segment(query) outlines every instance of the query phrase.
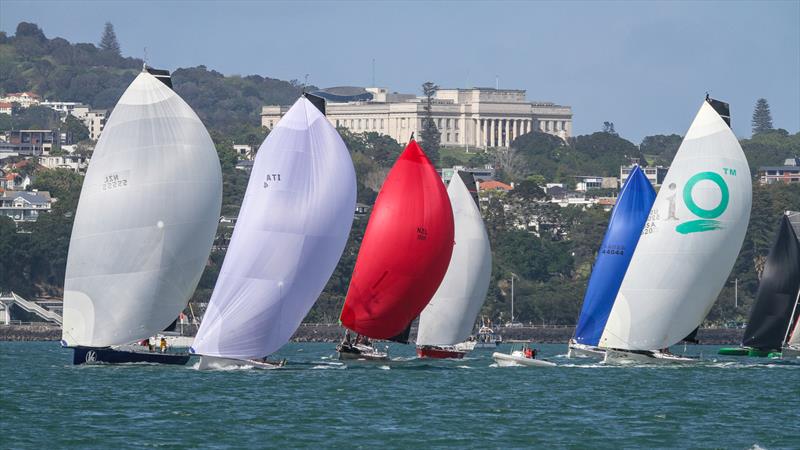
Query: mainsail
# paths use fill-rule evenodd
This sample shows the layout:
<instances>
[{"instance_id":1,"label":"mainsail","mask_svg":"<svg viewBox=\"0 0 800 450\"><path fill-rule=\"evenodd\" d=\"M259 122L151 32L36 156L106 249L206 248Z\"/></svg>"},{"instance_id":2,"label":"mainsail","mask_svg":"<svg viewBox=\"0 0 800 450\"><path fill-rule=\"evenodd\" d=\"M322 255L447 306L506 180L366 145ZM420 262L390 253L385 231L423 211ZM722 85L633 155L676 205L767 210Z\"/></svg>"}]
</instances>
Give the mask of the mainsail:
<instances>
[{"instance_id":1,"label":"mainsail","mask_svg":"<svg viewBox=\"0 0 800 450\"><path fill-rule=\"evenodd\" d=\"M454 176L447 189L453 210L455 233L455 244L448 269L438 289L430 302L421 313L416 341L417 345L452 345L463 341L470 335L478 313L485 300L491 274L492 258L488 236L479 210L461 176Z\"/></svg>"},{"instance_id":2,"label":"mainsail","mask_svg":"<svg viewBox=\"0 0 800 450\"><path fill-rule=\"evenodd\" d=\"M767 257L756 297L745 332L742 344L748 347L765 350L775 350L780 349L787 334L787 330L793 322L792 314L795 310L795 303L800 285L800 242L787 216L783 214L775 241Z\"/></svg>"},{"instance_id":3,"label":"mainsail","mask_svg":"<svg viewBox=\"0 0 800 450\"><path fill-rule=\"evenodd\" d=\"M302 96L271 131L258 151L243 203L217 283L192 349L196 353L224 358L245 359L264 357L276 351L289 340L326 285L345 247L354 216L356 195L356 182L353 164L346 146L332 125L310 101Z\"/></svg>"},{"instance_id":4,"label":"mainsail","mask_svg":"<svg viewBox=\"0 0 800 450\"><path fill-rule=\"evenodd\" d=\"M638 164L631 171L619 194L589 280L575 334L575 339L579 344L597 346L638 242L656 196L654 189Z\"/></svg>"},{"instance_id":5,"label":"mainsail","mask_svg":"<svg viewBox=\"0 0 800 450\"><path fill-rule=\"evenodd\" d=\"M341 315L341 321L347 328L375 339L388 339L399 334L420 314L438 288L447 269L453 249L454 228L453 214L447 192L437 172L417 143L412 139L387 176L375 203L362 243Z\"/></svg>"},{"instance_id":6,"label":"mainsail","mask_svg":"<svg viewBox=\"0 0 800 450\"><path fill-rule=\"evenodd\" d=\"M72 231L65 278L63 339L67 346L101 347L122 344L146 337L167 327L185 307L197 284L207 261L216 230L221 204L221 172L216 150L205 127L189 106L173 91L151 74L144 72L138 75L119 100L104 129L96 147L84 181Z\"/></svg>"},{"instance_id":7,"label":"mainsail","mask_svg":"<svg viewBox=\"0 0 800 450\"><path fill-rule=\"evenodd\" d=\"M619 291L600 341L602 347L629 350L655 350L674 345L700 324L712 306L731 270L743 242L750 214L752 191L749 167L738 141L726 123L708 102L703 102L677 153L655 201Z\"/></svg>"}]
</instances>

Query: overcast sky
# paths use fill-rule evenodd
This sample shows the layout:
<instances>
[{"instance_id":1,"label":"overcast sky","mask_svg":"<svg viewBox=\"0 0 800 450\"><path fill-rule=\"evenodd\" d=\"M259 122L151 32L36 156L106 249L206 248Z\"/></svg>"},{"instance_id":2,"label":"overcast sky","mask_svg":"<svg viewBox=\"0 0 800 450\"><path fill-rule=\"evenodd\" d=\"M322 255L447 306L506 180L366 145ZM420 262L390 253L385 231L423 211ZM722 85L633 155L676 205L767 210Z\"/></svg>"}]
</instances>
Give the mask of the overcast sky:
<instances>
[{"instance_id":1,"label":"overcast sky","mask_svg":"<svg viewBox=\"0 0 800 450\"><path fill-rule=\"evenodd\" d=\"M620 135L637 142L649 134L685 133L706 92L731 104L734 130L741 137L749 137L751 113L758 97L769 100L775 125L795 133L800 129L800 1L680 2L296 2L135 1L129 2L0 0L0 29L12 35L19 21L37 22L49 38L62 37L73 42L98 42L105 22L113 22L124 55L142 57L146 46L149 63L167 69L203 65L226 74L256 74L283 79L307 79L316 86L371 85L374 57L376 84L396 91L420 93L420 85L429 79L443 87L495 86L497 76L501 88L527 89L529 99L573 106L575 134L599 131L604 121L613 121Z\"/></svg>"}]
</instances>

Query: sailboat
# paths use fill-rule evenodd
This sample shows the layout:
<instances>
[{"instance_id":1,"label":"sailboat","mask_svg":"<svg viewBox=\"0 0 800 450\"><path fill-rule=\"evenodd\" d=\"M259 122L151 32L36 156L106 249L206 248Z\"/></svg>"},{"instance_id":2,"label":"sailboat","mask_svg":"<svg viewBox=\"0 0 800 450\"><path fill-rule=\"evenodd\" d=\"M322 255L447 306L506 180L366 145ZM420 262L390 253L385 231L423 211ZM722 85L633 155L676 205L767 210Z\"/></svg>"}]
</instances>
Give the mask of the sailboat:
<instances>
[{"instance_id":1,"label":"sailboat","mask_svg":"<svg viewBox=\"0 0 800 450\"><path fill-rule=\"evenodd\" d=\"M430 302L421 313L416 340L418 356L434 358L463 358L466 352L455 347L470 335L481 307L485 300L491 275L492 257L488 236L478 207L461 176L453 176L447 190L453 211L455 244L448 269L438 289Z\"/></svg>"},{"instance_id":2,"label":"sailboat","mask_svg":"<svg viewBox=\"0 0 800 450\"><path fill-rule=\"evenodd\" d=\"M201 356L199 369L241 366L269 369L283 364L265 359L288 342L321 293L333 272L345 248L355 212L356 182L354 167L347 148L339 135L320 110L308 99L317 97L306 94L297 100L269 134L258 151L242 205L219 277L191 351Z\"/></svg>"},{"instance_id":3,"label":"sailboat","mask_svg":"<svg viewBox=\"0 0 800 450\"><path fill-rule=\"evenodd\" d=\"M125 91L113 111L97 144L82 187L71 237L65 277L62 345L74 349L73 363L98 362L110 363L143 362L186 364L190 355L139 351L130 344L164 330L185 308L204 270L216 231L221 205L222 186L219 160L212 140L197 115L167 84L163 75L158 79L144 69Z\"/></svg>"},{"instance_id":4,"label":"sailboat","mask_svg":"<svg viewBox=\"0 0 800 450\"><path fill-rule=\"evenodd\" d=\"M602 358L606 352L597 346L613 305L655 199L655 192L650 182L640 167L636 164L629 174L621 190L611 215L606 233L599 250L588 284L574 337L569 342L568 357L591 357Z\"/></svg>"},{"instance_id":5,"label":"sailboat","mask_svg":"<svg viewBox=\"0 0 800 450\"><path fill-rule=\"evenodd\" d=\"M340 318L342 325L358 333L355 344L350 341L348 331L343 342L336 347L340 359L385 359L389 356L368 345L368 339L380 339L407 342L411 324L427 305L438 288L447 270L453 250L454 222L450 200L441 179L423 151L413 137L388 174L377 198L364 235Z\"/></svg>"},{"instance_id":6,"label":"sailboat","mask_svg":"<svg viewBox=\"0 0 800 450\"><path fill-rule=\"evenodd\" d=\"M599 346L606 350L605 362L630 361L650 362L687 361L693 360L672 354L667 350L686 336L700 324L714 303L730 272L743 242L750 214L752 194L751 178L747 161L737 140L729 126L729 109L727 104L707 97L687 132L653 205L599 341Z\"/></svg>"},{"instance_id":7,"label":"sailboat","mask_svg":"<svg viewBox=\"0 0 800 450\"><path fill-rule=\"evenodd\" d=\"M774 352L780 352L784 343L786 343L796 319L797 307L797 298L800 293L800 242L789 218L792 213L800 220L800 213L788 212L782 216L775 241L767 257L756 297L744 335L741 348L721 348L718 353L725 355L767 356Z\"/></svg>"}]
</instances>

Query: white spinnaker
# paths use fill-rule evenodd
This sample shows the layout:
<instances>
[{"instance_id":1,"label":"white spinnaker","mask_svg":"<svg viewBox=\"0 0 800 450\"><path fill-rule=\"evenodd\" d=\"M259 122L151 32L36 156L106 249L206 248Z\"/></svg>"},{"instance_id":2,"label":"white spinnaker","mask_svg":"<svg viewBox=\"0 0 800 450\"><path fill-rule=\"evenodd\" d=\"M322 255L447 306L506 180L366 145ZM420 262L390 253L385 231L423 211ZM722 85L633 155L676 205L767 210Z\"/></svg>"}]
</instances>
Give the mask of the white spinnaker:
<instances>
[{"instance_id":1,"label":"white spinnaker","mask_svg":"<svg viewBox=\"0 0 800 450\"><path fill-rule=\"evenodd\" d=\"M193 351L202 355L239 359L263 357L275 352L288 341L319 296L333 272L346 245L355 211L356 182L353 164L344 142L330 123L307 99L301 97L275 126L258 151L243 203L218 281L193 346Z\"/></svg>"},{"instance_id":2,"label":"white spinnaker","mask_svg":"<svg viewBox=\"0 0 800 450\"><path fill-rule=\"evenodd\" d=\"M167 327L185 307L196 286L205 267L217 227L221 205L222 186L219 159L209 134L193 110L173 91L148 73L142 72L131 84L119 100L104 129L95 150L83 184L71 236L65 279L63 337L67 345L99 347L126 343L149 336Z\"/></svg>"},{"instance_id":3,"label":"white spinnaker","mask_svg":"<svg viewBox=\"0 0 800 450\"><path fill-rule=\"evenodd\" d=\"M676 155L658 194L616 299L600 342L601 347L635 350L656 350L675 344L701 324L717 297L734 264L743 242L750 215L752 191L749 167L738 141L728 126L707 102L703 102Z\"/></svg>"},{"instance_id":4,"label":"white spinnaker","mask_svg":"<svg viewBox=\"0 0 800 450\"><path fill-rule=\"evenodd\" d=\"M454 215L455 232L453 253L446 273L443 280L431 301L421 313L416 341L417 345L452 345L464 341L471 333L478 313L485 300L490 278L492 261L490 245L485 227L480 212L471 195L460 176L455 173L447 189Z\"/></svg>"}]
</instances>

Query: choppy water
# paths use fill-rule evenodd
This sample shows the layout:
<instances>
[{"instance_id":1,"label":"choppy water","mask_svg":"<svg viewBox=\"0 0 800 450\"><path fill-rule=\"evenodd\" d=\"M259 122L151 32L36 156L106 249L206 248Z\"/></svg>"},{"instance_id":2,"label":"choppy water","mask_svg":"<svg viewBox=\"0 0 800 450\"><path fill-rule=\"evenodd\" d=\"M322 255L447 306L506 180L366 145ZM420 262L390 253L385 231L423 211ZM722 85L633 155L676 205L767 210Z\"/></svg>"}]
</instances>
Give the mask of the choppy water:
<instances>
[{"instance_id":1,"label":"choppy water","mask_svg":"<svg viewBox=\"0 0 800 450\"><path fill-rule=\"evenodd\" d=\"M54 343L4 343L0 343L0 448L106 448L181 447L239 448L270 447L406 447L509 448L513 447L628 448L800 448L800 365L753 358L718 357L714 346L689 347L689 353L706 355L707 361L691 366L655 367L614 367L563 358L566 345L540 345L542 356L560 364L555 368L492 368L491 350L477 350L463 361L421 361L414 358L412 346L392 345L391 354L397 359L389 363L340 363L333 358L333 344L289 344L280 354L292 363L287 369L269 371L245 370L203 372L187 367L144 365L110 366L71 366L71 353Z\"/></svg>"}]
</instances>

